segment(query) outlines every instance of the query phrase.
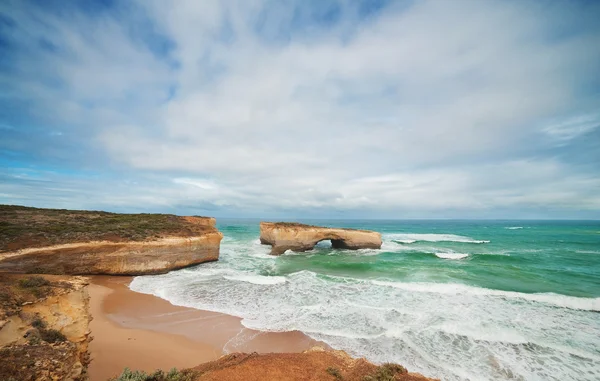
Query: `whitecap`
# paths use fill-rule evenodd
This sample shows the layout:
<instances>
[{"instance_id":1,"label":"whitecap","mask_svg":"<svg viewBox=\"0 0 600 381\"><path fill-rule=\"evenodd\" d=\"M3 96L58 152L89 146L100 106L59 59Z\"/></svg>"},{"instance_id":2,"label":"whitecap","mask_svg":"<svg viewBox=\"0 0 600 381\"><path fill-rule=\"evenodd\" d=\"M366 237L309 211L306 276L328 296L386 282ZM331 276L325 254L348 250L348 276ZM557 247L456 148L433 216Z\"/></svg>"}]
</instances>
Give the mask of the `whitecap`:
<instances>
[{"instance_id":1,"label":"whitecap","mask_svg":"<svg viewBox=\"0 0 600 381\"><path fill-rule=\"evenodd\" d=\"M430 242L450 242L471 243L480 244L485 243L489 243L489 240L476 240L469 237L451 234L435 234L405 233L397 233L393 234L387 234L384 238L400 243L409 244L421 241Z\"/></svg>"},{"instance_id":2,"label":"whitecap","mask_svg":"<svg viewBox=\"0 0 600 381\"><path fill-rule=\"evenodd\" d=\"M470 254L456 253L435 253L435 255L439 258L445 259L456 260L467 258L469 255Z\"/></svg>"},{"instance_id":3,"label":"whitecap","mask_svg":"<svg viewBox=\"0 0 600 381\"><path fill-rule=\"evenodd\" d=\"M518 226L514 226L510 227L505 227L505 229L512 230L524 229L522 228L524 227Z\"/></svg>"}]
</instances>

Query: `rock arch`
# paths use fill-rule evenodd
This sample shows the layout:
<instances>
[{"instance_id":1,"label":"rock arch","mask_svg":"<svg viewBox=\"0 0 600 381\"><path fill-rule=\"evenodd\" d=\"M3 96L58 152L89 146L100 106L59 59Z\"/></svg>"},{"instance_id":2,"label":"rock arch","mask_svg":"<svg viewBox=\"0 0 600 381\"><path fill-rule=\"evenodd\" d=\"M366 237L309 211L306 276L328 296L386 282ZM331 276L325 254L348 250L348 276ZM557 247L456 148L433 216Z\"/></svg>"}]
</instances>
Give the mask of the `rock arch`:
<instances>
[{"instance_id":1,"label":"rock arch","mask_svg":"<svg viewBox=\"0 0 600 381\"><path fill-rule=\"evenodd\" d=\"M360 249L365 248L380 249L382 242L380 233L372 231L340 228L333 228L314 226L295 223L271 222L260 222L260 240L262 244L272 245L271 255L281 255L287 250L301 252L313 249L318 242L325 240L331 240L332 248L339 249Z\"/></svg>"}]
</instances>

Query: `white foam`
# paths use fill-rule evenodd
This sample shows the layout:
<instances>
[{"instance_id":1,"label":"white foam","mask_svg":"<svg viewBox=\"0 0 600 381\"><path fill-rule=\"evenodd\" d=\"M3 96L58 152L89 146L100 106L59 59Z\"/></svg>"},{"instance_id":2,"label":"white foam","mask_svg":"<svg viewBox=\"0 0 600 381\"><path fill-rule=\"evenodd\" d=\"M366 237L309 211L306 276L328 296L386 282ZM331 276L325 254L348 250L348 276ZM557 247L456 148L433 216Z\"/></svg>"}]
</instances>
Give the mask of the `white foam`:
<instances>
[{"instance_id":1,"label":"white foam","mask_svg":"<svg viewBox=\"0 0 600 381\"><path fill-rule=\"evenodd\" d=\"M576 253L585 254L600 254L600 251L590 250L575 250Z\"/></svg>"},{"instance_id":2,"label":"white foam","mask_svg":"<svg viewBox=\"0 0 600 381\"><path fill-rule=\"evenodd\" d=\"M246 282L259 285L271 285L284 283L286 282L286 278L282 276L273 276L251 275L237 275L227 276L227 275L222 277L229 280Z\"/></svg>"},{"instance_id":3,"label":"white foam","mask_svg":"<svg viewBox=\"0 0 600 381\"><path fill-rule=\"evenodd\" d=\"M387 234L384 238L405 244L409 244L421 241L430 242L450 242L473 243L477 244L488 243L491 241L487 240L476 240L472 238L458 235L448 234L431 234L409 233L396 233L392 234Z\"/></svg>"},{"instance_id":4,"label":"white foam","mask_svg":"<svg viewBox=\"0 0 600 381\"><path fill-rule=\"evenodd\" d=\"M493 296L509 298L515 298L557 306L571 309L600 312L600 298L589 298L569 296L551 293L538 293L530 294L511 291L506 291L475 287L462 284L450 283L409 283L372 280L374 284L396 288L409 291L455 295L467 294L471 295L488 296Z\"/></svg>"},{"instance_id":5,"label":"white foam","mask_svg":"<svg viewBox=\"0 0 600 381\"><path fill-rule=\"evenodd\" d=\"M469 254L457 253L435 253L436 256L443 259L457 260L466 258L470 255Z\"/></svg>"},{"instance_id":6,"label":"white foam","mask_svg":"<svg viewBox=\"0 0 600 381\"><path fill-rule=\"evenodd\" d=\"M277 256L261 252L254 252L256 253L251 253L250 256L257 258L274 260L277 259Z\"/></svg>"},{"instance_id":7,"label":"white foam","mask_svg":"<svg viewBox=\"0 0 600 381\"><path fill-rule=\"evenodd\" d=\"M518 226L514 226L510 227L505 227L505 229L512 230L524 229L522 228L524 227Z\"/></svg>"}]
</instances>

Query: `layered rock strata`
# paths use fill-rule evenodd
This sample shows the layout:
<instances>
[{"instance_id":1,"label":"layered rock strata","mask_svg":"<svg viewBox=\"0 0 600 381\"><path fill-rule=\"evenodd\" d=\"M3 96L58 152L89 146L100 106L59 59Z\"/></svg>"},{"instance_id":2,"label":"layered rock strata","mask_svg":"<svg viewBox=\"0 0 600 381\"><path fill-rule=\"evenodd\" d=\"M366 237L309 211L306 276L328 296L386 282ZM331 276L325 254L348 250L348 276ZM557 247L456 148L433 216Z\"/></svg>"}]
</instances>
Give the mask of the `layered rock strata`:
<instances>
[{"instance_id":1,"label":"layered rock strata","mask_svg":"<svg viewBox=\"0 0 600 381\"><path fill-rule=\"evenodd\" d=\"M373 231L339 228L334 228L314 226L295 223L271 222L260 222L260 243L272 246L271 255L281 255L287 250L291 250L297 252L301 252L313 249L318 242L325 240L330 240L333 248L346 249L380 249L382 244L381 234Z\"/></svg>"},{"instance_id":2,"label":"layered rock strata","mask_svg":"<svg viewBox=\"0 0 600 381\"><path fill-rule=\"evenodd\" d=\"M20 206L0 205L0 273L29 273L87 275L133 275L158 274L206 262L218 260L221 240L223 236L217 229L215 219L208 217L188 216L184 217L165 214L120 214L103 212L29 208Z\"/></svg>"},{"instance_id":3,"label":"layered rock strata","mask_svg":"<svg viewBox=\"0 0 600 381\"><path fill-rule=\"evenodd\" d=\"M215 230L196 237L173 237L163 238L151 241L134 242L120 242L98 241L64 244L38 248L23 249L11 252L0 253L0 272L89 275L134 275L159 274L205 262L218 260L222 233Z\"/></svg>"}]
</instances>

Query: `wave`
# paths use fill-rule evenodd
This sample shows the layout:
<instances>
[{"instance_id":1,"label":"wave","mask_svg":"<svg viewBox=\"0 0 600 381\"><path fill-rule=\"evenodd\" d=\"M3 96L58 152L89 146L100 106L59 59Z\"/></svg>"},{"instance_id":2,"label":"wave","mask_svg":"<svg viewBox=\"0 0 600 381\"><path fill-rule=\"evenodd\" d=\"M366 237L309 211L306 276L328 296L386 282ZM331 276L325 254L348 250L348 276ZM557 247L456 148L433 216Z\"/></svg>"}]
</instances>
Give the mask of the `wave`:
<instances>
[{"instance_id":1,"label":"wave","mask_svg":"<svg viewBox=\"0 0 600 381\"><path fill-rule=\"evenodd\" d=\"M468 257L469 255L470 254L456 253L435 253L435 254L438 258L454 260L463 259Z\"/></svg>"},{"instance_id":2,"label":"wave","mask_svg":"<svg viewBox=\"0 0 600 381\"><path fill-rule=\"evenodd\" d=\"M575 250L576 253L585 254L600 254L600 251L590 250Z\"/></svg>"},{"instance_id":3,"label":"wave","mask_svg":"<svg viewBox=\"0 0 600 381\"><path fill-rule=\"evenodd\" d=\"M268 285L281 284L286 282L286 278L282 276L271 276L253 275L247 274L249 275L233 275L229 276L227 275L223 276L223 278L234 281L239 281L246 282L259 285Z\"/></svg>"},{"instance_id":4,"label":"wave","mask_svg":"<svg viewBox=\"0 0 600 381\"><path fill-rule=\"evenodd\" d=\"M389 281L385 281L371 280L373 284L401 289L407 291L455 295L465 294L483 296L490 296L524 300L553 305L559 307L577 310L600 312L600 298L590 298L569 296L552 293L538 293L530 294L511 291L506 291L482 288L462 284L450 283L422 283L418 282L412 283L405 283Z\"/></svg>"},{"instance_id":5,"label":"wave","mask_svg":"<svg viewBox=\"0 0 600 381\"><path fill-rule=\"evenodd\" d=\"M505 227L505 229L512 230L524 229L523 228L522 226L513 226L511 227Z\"/></svg>"},{"instance_id":6,"label":"wave","mask_svg":"<svg viewBox=\"0 0 600 381\"><path fill-rule=\"evenodd\" d=\"M467 379L506 380L510 378L556 380L597 380L600 367L597 349L600 345L600 325L597 318L600 310L600 298L585 298L554 294L533 294L496 290L462 284L433 283L428 272L421 277L418 270L408 278L419 282L408 283L399 279L381 277L383 273L362 270L371 269L375 256L363 262L355 257L344 259L344 255L369 255L370 251L336 252L341 258L316 258L330 263L340 261L333 273L318 265L306 267L305 258L268 256L268 248L249 236L222 245L220 261L156 276L135 277L129 287L135 291L156 295L178 305L224 313L240 317L245 327L262 331L284 331L297 330L357 357L365 357L376 363L397 362L431 377L452 381L461 381ZM385 235L381 252L389 251L400 254L426 255L432 262L427 265L471 263L476 266L479 261L509 261L513 266L519 257L509 255L522 250L487 253L495 247L474 245L452 251L443 244L413 243L424 238L434 238L434 243L449 238L457 242L477 241L469 237L445 234L408 237L404 235ZM456 262L444 262L433 255L459 255L469 252L469 259ZM238 351L247 337L242 334L228 344L227 351ZM412 258L399 255L397 259L409 266ZM400 240L415 240L409 243L391 241L394 237ZM596 247L580 247L591 251ZM496 228L501 230L508 222Z\"/></svg>"},{"instance_id":7,"label":"wave","mask_svg":"<svg viewBox=\"0 0 600 381\"><path fill-rule=\"evenodd\" d=\"M387 234L385 237L390 240L396 242L406 244L410 244L421 241L430 242L450 242L471 243L478 244L489 243L489 240L476 240L472 238L464 236L449 234L438 234L400 233L393 234Z\"/></svg>"}]
</instances>

